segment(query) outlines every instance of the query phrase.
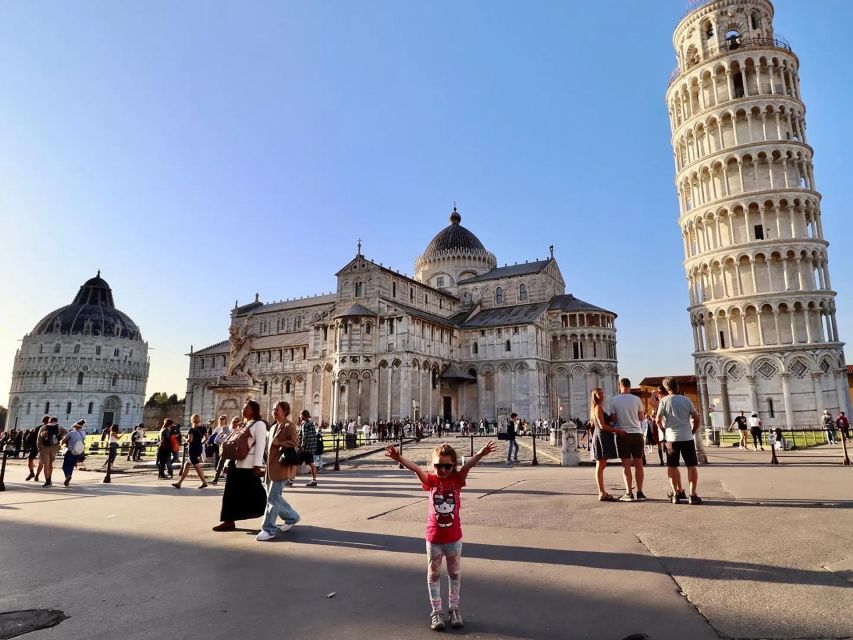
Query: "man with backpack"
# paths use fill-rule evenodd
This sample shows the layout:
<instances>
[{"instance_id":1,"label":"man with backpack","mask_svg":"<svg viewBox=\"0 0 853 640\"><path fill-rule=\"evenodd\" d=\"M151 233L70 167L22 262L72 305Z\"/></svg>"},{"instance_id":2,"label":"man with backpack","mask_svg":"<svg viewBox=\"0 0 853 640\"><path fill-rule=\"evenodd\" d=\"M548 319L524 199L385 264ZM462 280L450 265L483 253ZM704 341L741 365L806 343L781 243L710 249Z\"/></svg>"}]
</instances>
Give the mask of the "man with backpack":
<instances>
[{"instance_id":1,"label":"man with backpack","mask_svg":"<svg viewBox=\"0 0 853 640\"><path fill-rule=\"evenodd\" d=\"M84 455L85 447L85 435L82 430L85 424L85 420L81 420L74 424L72 430L64 437L62 442L66 445L67 449L64 457L62 466L65 477L64 486L69 486L76 463Z\"/></svg>"},{"instance_id":2,"label":"man with backpack","mask_svg":"<svg viewBox=\"0 0 853 640\"><path fill-rule=\"evenodd\" d=\"M158 479L163 479L172 478L173 474L172 459L173 452L172 447L172 429L174 422L169 418L164 419L160 434L157 453ZM168 468L168 476L166 473Z\"/></svg>"},{"instance_id":3,"label":"man with backpack","mask_svg":"<svg viewBox=\"0 0 853 640\"><path fill-rule=\"evenodd\" d=\"M42 419L40 427L29 430L24 441L24 446L28 451L27 458L27 462L29 473L25 480L28 481L34 479L37 483L39 480L39 475L44 467L40 461L34 472L35 461L39 454L38 443L38 436L41 428L48 424L50 420L50 416L45 415Z\"/></svg>"},{"instance_id":4,"label":"man with backpack","mask_svg":"<svg viewBox=\"0 0 853 640\"><path fill-rule=\"evenodd\" d=\"M42 487L48 487L52 485L52 471L55 460L61 445L61 441L68 432L59 426L57 418L51 417L46 425L41 428L38 433L37 445L39 453L39 459L44 468L44 473L45 481Z\"/></svg>"}]
</instances>

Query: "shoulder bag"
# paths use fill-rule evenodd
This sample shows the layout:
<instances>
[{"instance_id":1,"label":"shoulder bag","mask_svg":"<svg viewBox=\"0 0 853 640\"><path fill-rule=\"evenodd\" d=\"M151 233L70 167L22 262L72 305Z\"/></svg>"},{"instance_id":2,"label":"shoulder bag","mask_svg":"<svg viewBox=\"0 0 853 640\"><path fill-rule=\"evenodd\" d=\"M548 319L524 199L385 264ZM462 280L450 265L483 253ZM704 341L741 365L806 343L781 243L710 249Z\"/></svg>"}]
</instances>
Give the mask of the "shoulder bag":
<instances>
[{"instance_id":1,"label":"shoulder bag","mask_svg":"<svg viewBox=\"0 0 853 640\"><path fill-rule=\"evenodd\" d=\"M248 456L250 449L249 439L252 435L251 431L252 425L248 425L241 430L233 431L222 445L221 457L227 460L243 460Z\"/></svg>"}]
</instances>

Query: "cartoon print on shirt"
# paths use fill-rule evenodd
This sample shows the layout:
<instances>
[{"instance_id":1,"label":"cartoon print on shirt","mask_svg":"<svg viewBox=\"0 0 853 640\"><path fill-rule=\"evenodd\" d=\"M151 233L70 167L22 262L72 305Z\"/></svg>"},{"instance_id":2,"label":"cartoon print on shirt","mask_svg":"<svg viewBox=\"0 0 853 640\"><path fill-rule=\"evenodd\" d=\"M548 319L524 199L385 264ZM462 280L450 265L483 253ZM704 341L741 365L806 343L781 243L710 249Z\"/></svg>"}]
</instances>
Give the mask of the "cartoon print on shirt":
<instances>
[{"instance_id":1,"label":"cartoon print on shirt","mask_svg":"<svg viewBox=\"0 0 853 640\"><path fill-rule=\"evenodd\" d=\"M456 503L455 491L451 488L442 492L437 488L433 495L433 504L436 514L436 523L439 528L446 528L452 526L454 518L454 511Z\"/></svg>"}]
</instances>

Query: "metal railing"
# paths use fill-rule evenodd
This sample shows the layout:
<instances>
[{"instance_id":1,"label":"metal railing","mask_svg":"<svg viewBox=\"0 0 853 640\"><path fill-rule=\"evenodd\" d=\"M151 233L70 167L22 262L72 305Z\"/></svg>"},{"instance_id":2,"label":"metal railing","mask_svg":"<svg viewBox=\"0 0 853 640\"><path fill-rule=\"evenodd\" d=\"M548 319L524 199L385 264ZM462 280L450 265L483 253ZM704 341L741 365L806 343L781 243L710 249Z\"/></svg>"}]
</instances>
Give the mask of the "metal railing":
<instances>
[{"instance_id":1,"label":"metal railing","mask_svg":"<svg viewBox=\"0 0 853 640\"><path fill-rule=\"evenodd\" d=\"M683 71L686 72L700 65L709 61L718 54L738 50L746 50L770 47L792 52L792 47L785 39L780 37L773 38L757 37L744 37L732 38L725 41L716 52L712 52L709 58L688 63L686 67ZM682 73L680 66L676 66L670 73L668 83L670 86Z\"/></svg>"}]
</instances>

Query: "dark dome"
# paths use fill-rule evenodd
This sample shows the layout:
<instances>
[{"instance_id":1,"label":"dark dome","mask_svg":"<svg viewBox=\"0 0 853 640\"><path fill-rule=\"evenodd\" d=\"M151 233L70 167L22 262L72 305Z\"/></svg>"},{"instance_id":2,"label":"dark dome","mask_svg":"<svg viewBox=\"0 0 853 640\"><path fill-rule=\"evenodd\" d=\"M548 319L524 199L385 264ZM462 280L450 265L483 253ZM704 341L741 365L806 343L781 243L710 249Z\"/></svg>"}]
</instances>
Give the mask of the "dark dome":
<instances>
[{"instance_id":1,"label":"dark dome","mask_svg":"<svg viewBox=\"0 0 853 640\"><path fill-rule=\"evenodd\" d=\"M455 206L450 216L450 225L439 232L432 240L423 254L422 259L428 259L441 256L446 252L463 251L478 253L488 253L479 239L470 231L461 225L461 217Z\"/></svg>"},{"instance_id":2,"label":"dark dome","mask_svg":"<svg viewBox=\"0 0 853 640\"><path fill-rule=\"evenodd\" d=\"M80 288L72 304L53 311L42 319L32 331L33 335L61 334L66 335L100 335L140 340L142 339L138 328L128 316L115 308L111 290L107 282L101 278L99 271L97 276L85 282Z\"/></svg>"}]
</instances>

